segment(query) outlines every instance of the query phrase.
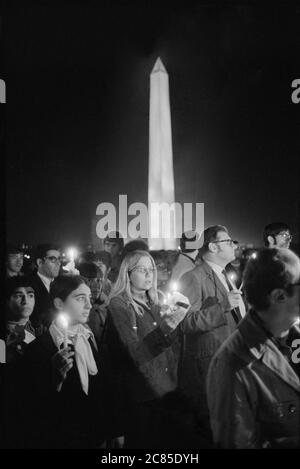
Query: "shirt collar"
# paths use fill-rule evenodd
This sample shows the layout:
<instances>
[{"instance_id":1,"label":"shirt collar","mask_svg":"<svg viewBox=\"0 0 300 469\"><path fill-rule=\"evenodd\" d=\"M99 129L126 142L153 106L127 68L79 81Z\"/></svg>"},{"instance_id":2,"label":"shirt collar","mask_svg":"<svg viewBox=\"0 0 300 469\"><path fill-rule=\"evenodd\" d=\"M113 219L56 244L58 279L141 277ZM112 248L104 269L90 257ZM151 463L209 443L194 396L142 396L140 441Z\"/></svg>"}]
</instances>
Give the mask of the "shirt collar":
<instances>
[{"instance_id":1,"label":"shirt collar","mask_svg":"<svg viewBox=\"0 0 300 469\"><path fill-rule=\"evenodd\" d=\"M196 263L194 262L196 262L194 258L191 257L186 253L181 252L180 255L185 257L186 258L194 264Z\"/></svg>"},{"instance_id":2,"label":"shirt collar","mask_svg":"<svg viewBox=\"0 0 300 469\"><path fill-rule=\"evenodd\" d=\"M213 262L206 260L204 261L214 270L215 274L216 272L219 276L224 274L223 273L224 268Z\"/></svg>"},{"instance_id":3,"label":"shirt collar","mask_svg":"<svg viewBox=\"0 0 300 469\"><path fill-rule=\"evenodd\" d=\"M54 280L52 279L51 279L38 272L37 273L37 274L40 278L46 287L48 291L50 290L50 286L52 281Z\"/></svg>"}]
</instances>

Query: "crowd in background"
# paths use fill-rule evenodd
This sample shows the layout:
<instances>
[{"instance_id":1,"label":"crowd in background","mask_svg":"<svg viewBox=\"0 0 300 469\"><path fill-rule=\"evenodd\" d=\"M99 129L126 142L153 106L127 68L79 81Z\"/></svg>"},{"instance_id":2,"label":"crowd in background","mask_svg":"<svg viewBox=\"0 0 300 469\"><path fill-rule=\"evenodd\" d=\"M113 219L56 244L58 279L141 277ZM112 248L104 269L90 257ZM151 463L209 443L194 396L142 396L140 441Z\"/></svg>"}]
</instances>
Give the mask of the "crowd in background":
<instances>
[{"instance_id":1,"label":"crowd in background","mask_svg":"<svg viewBox=\"0 0 300 469\"><path fill-rule=\"evenodd\" d=\"M183 232L178 253L160 251L150 252L147 243L141 239L125 243L119 232L111 233L104 241L104 250L83 252L75 262L66 263L59 247L53 244L43 244L36 247L31 266L23 273L24 252L19 248L8 244L6 255L6 345L5 422L7 447L20 448L287 448L300 447L300 373L295 344L300 343L299 316L300 260L290 247L292 236L289 227L283 223L274 223L265 227L263 234L264 247L251 253L249 260L238 256L238 242L231 239L228 229L220 224L206 228L203 233ZM189 248L191 240L197 247Z\"/></svg>"}]
</instances>

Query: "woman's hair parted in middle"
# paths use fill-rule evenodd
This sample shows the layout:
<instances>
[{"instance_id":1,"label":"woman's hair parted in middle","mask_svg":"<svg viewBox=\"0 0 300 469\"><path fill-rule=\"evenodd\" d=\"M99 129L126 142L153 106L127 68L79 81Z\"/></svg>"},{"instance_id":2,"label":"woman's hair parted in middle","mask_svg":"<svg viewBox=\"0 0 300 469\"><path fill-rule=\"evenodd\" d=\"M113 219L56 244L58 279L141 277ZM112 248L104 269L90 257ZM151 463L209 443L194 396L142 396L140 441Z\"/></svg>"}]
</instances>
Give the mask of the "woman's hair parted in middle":
<instances>
[{"instance_id":1,"label":"woman's hair parted in middle","mask_svg":"<svg viewBox=\"0 0 300 469\"><path fill-rule=\"evenodd\" d=\"M61 275L57 277L51 282L50 291L50 296L52 304L54 305L54 299L59 298L64 302L68 296L82 284L87 284L85 278L79 275L65 274L67 275Z\"/></svg>"},{"instance_id":2,"label":"woman's hair parted in middle","mask_svg":"<svg viewBox=\"0 0 300 469\"><path fill-rule=\"evenodd\" d=\"M150 254L146 251L141 250L137 250L128 253L123 260L121 264L119 274L116 282L113 288L110 296L110 300L115 297L121 294L125 294L130 303L133 307L137 314L141 314L141 310L137 303L133 300L131 289L130 274L132 270L136 267L141 258L146 257L150 259L152 265L153 271L153 282L151 287L148 291L148 294L151 300L156 304L158 304L157 281L157 271L156 266L154 260Z\"/></svg>"}]
</instances>

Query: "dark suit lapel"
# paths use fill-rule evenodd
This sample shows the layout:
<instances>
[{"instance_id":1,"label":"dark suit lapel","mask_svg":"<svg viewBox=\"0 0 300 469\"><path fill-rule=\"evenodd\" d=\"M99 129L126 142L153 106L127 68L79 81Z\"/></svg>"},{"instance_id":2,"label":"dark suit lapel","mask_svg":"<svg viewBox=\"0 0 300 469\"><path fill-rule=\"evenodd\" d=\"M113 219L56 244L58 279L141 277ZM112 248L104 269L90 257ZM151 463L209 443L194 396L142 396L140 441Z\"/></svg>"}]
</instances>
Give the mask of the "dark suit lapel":
<instances>
[{"instance_id":1,"label":"dark suit lapel","mask_svg":"<svg viewBox=\"0 0 300 469\"><path fill-rule=\"evenodd\" d=\"M222 298L227 298L227 292L224 286L218 277L210 266L209 266L204 260L202 265L207 277L209 280L218 291Z\"/></svg>"},{"instance_id":2,"label":"dark suit lapel","mask_svg":"<svg viewBox=\"0 0 300 469\"><path fill-rule=\"evenodd\" d=\"M49 294L49 293L45 285L41 279L38 274L36 274L36 278L39 285L39 287L42 291L44 296L48 296Z\"/></svg>"},{"instance_id":3,"label":"dark suit lapel","mask_svg":"<svg viewBox=\"0 0 300 469\"><path fill-rule=\"evenodd\" d=\"M50 332L49 333L49 330L46 332L41 336L40 335L39 341L41 345L47 356L52 357L58 350L52 339Z\"/></svg>"}]
</instances>

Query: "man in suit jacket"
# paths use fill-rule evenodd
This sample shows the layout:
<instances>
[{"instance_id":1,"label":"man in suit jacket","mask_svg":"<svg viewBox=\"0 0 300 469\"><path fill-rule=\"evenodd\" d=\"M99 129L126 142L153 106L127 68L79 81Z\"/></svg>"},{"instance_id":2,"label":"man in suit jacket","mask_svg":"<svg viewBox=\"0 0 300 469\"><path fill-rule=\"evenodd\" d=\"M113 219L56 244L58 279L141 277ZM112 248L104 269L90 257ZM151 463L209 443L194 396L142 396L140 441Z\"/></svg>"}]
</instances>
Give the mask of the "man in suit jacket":
<instances>
[{"instance_id":1,"label":"man in suit jacket","mask_svg":"<svg viewBox=\"0 0 300 469\"><path fill-rule=\"evenodd\" d=\"M55 245L49 244L40 244L37 248L35 255L35 260L37 267L37 271L33 273L30 277L31 284L35 292L35 306L31 318L32 325L39 330L40 326L48 327L52 321L51 312L50 287L51 283L59 274L61 263L60 251Z\"/></svg>"},{"instance_id":2,"label":"man in suit jacket","mask_svg":"<svg viewBox=\"0 0 300 469\"><path fill-rule=\"evenodd\" d=\"M204 428L209 429L209 420L205 386L205 381L210 361L217 350L236 328L239 321L245 314L245 307L240 293L226 275L225 268L235 257L236 242L231 239L225 226L217 225L206 229L203 234L204 238L201 250L202 258L200 262L193 270L186 273L181 277L179 288L182 293L189 298L192 307L180 325L182 333L182 347L179 368L179 386L191 400L198 411Z\"/></svg>"}]
</instances>

